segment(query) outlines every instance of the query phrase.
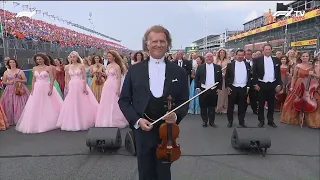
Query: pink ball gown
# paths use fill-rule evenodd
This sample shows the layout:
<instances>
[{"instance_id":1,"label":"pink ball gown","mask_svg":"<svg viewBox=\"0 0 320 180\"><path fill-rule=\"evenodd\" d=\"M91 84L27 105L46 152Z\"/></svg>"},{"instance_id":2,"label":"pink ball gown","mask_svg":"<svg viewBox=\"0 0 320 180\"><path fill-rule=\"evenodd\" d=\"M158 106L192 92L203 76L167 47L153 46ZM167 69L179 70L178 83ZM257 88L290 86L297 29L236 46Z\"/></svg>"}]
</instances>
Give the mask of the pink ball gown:
<instances>
[{"instance_id":1,"label":"pink ball gown","mask_svg":"<svg viewBox=\"0 0 320 180\"><path fill-rule=\"evenodd\" d=\"M7 118L8 122L9 125L13 125L17 123L22 113L29 96L29 91L25 85L26 84L21 83L21 87L25 93L21 96L15 94L15 89L16 85L15 84L11 85L7 85L2 95L0 102L3 107L5 113ZM12 82L14 79L18 79L18 73L14 75L10 74L7 75L7 79Z\"/></svg>"},{"instance_id":2,"label":"pink ball gown","mask_svg":"<svg viewBox=\"0 0 320 180\"><path fill-rule=\"evenodd\" d=\"M114 127L123 128L127 126L128 126L128 122L125 118L122 112L119 107L118 102L119 98L116 93L119 88L119 82L118 84L117 74L116 70L111 68L107 72L106 70L107 78L103 86L102 93L100 103L97 114L95 125L95 127Z\"/></svg>"},{"instance_id":3,"label":"pink ball gown","mask_svg":"<svg viewBox=\"0 0 320 180\"><path fill-rule=\"evenodd\" d=\"M18 122L16 126L16 130L20 132L28 134L31 133L40 133L52 130L58 128L56 125L58 118L59 114L63 101L61 97L55 88L53 88L52 95L48 97L48 93L50 89L49 73L45 71L39 72L35 70L34 75L36 79L33 91L30 95L22 113Z\"/></svg>"},{"instance_id":4,"label":"pink ball gown","mask_svg":"<svg viewBox=\"0 0 320 180\"><path fill-rule=\"evenodd\" d=\"M58 120L57 124L62 130L71 131L76 131L87 130L91 127L94 127L94 124L97 110L99 105L94 95L86 83L86 90L88 91L88 95L83 92L83 87L84 83L82 70L78 68L76 69L69 69L70 80L68 86L68 94L65 99L62 106Z\"/></svg>"}]
</instances>

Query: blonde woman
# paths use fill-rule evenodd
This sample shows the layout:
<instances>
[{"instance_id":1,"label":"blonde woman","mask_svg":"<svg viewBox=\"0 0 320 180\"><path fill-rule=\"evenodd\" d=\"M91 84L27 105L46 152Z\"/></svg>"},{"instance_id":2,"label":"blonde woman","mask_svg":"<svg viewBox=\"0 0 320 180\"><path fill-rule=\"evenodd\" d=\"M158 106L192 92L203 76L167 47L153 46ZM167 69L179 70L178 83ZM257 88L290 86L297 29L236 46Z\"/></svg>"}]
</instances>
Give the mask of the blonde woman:
<instances>
[{"instance_id":1,"label":"blonde woman","mask_svg":"<svg viewBox=\"0 0 320 180\"><path fill-rule=\"evenodd\" d=\"M106 73L107 79L103 86L100 104L98 110L95 123L95 127L113 127L124 128L129 125L127 121L119 107L118 102L120 94L121 86L121 81L122 75L125 71L122 60L120 56L117 51L110 50L107 54L107 58L109 63L111 63L107 66Z\"/></svg>"},{"instance_id":2,"label":"blonde woman","mask_svg":"<svg viewBox=\"0 0 320 180\"><path fill-rule=\"evenodd\" d=\"M82 63L82 59L76 51L70 52L70 57L71 63L66 71L66 80L67 78L66 85L68 90L68 94L64 101L62 105L57 124L57 126L61 128L61 130L72 131L88 130L89 128L94 126L95 117L98 107L98 103L92 92L87 84L87 80L86 76L85 67Z\"/></svg>"},{"instance_id":3,"label":"blonde woman","mask_svg":"<svg viewBox=\"0 0 320 180\"><path fill-rule=\"evenodd\" d=\"M222 89L218 94L218 98L216 110L217 113L221 113L225 114L227 113L228 101L228 92L226 88L225 87L225 78L226 68L225 68L230 61L227 56L227 53L225 49L219 49L216 57L215 64L220 65L222 68L222 72L223 78L222 76L223 81L222 85Z\"/></svg>"}]
</instances>

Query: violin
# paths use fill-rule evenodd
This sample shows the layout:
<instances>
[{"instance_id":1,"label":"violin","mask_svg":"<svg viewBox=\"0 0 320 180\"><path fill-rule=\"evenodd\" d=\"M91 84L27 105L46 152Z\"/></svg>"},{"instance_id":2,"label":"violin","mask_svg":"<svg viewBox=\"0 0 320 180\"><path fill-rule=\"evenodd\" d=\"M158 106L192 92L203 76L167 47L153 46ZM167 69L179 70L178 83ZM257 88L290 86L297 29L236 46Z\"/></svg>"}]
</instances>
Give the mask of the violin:
<instances>
[{"instance_id":1,"label":"violin","mask_svg":"<svg viewBox=\"0 0 320 180\"><path fill-rule=\"evenodd\" d=\"M102 78L104 78L103 74L104 73L100 72L99 71L100 67L99 66L97 71L99 72L97 72L96 73L96 80L95 81L96 85L102 85L104 82Z\"/></svg>"},{"instance_id":2,"label":"violin","mask_svg":"<svg viewBox=\"0 0 320 180\"><path fill-rule=\"evenodd\" d=\"M21 96L24 95L25 92L24 91L22 88L22 86L20 82L17 82L15 88L15 95Z\"/></svg>"},{"instance_id":3,"label":"violin","mask_svg":"<svg viewBox=\"0 0 320 180\"><path fill-rule=\"evenodd\" d=\"M293 105L296 110L302 113L301 126L303 125L304 117L305 113L309 113L314 112L317 108L317 103L316 99L313 98L313 96L318 87L318 85L317 81L313 79L311 75L309 75L307 81L305 82L301 82L301 83L297 92L297 96L295 100L294 101Z\"/></svg>"},{"instance_id":4,"label":"violin","mask_svg":"<svg viewBox=\"0 0 320 180\"><path fill-rule=\"evenodd\" d=\"M15 95L21 96L24 95L25 92L24 91L22 88L22 86L21 82L16 82L15 87ZM15 78L18 78L18 74L17 75L16 73Z\"/></svg>"},{"instance_id":5,"label":"violin","mask_svg":"<svg viewBox=\"0 0 320 180\"><path fill-rule=\"evenodd\" d=\"M179 159L181 155L180 145L176 143L176 139L178 138L180 130L179 131L179 126L175 123L168 123L164 122L166 123L161 124L159 130L159 135L161 139L161 143L159 144L157 148L156 153L158 159L165 159L169 161L167 162L173 162ZM168 112L170 112L172 108L172 98L169 94L169 96L167 99L168 103L167 101Z\"/></svg>"}]
</instances>

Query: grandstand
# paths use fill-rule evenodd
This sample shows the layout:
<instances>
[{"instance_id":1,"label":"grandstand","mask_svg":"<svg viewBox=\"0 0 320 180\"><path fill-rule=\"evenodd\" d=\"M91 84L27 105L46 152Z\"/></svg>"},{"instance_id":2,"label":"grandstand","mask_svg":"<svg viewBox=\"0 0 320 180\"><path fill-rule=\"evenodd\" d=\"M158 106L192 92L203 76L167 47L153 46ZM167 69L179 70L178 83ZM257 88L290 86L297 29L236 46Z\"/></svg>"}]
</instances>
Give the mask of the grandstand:
<instances>
[{"instance_id":1,"label":"grandstand","mask_svg":"<svg viewBox=\"0 0 320 180\"><path fill-rule=\"evenodd\" d=\"M225 48L225 43L228 38L233 35L237 32L240 32L238 31L232 31L226 30L224 33L216 35L209 35L205 37L199 39L191 43L200 50L198 51L211 50L216 50L221 48ZM188 48L192 48L190 47L185 47Z\"/></svg>"},{"instance_id":2,"label":"grandstand","mask_svg":"<svg viewBox=\"0 0 320 180\"><path fill-rule=\"evenodd\" d=\"M288 7L292 7L295 11L303 10L304 9L306 13L303 17L292 17L288 18L276 19L272 18L271 23L270 20L272 12L269 13L269 17L260 17L254 21L263 19L266 21L262 24L257 26L252 26L249 22L244 24L245 31L243 31L229 38L226 45L229 48L240 48L251 49L255 51L261 50L263 45L270 42L273 46L275 51L277 50L286 51L290 48L294 48L298 50L310 51L314 51L319 49L320 19L320 1L313 1L310 0L306 1L296 1L287 5Z\"/></svg>"},{"instance_id":3,"label":"grandstand","mask_svg":"<svg viewBox=\"0 0 320 180\"><path fill-rule=\"evenodd\" d=\"M44 52L53 57L65 58L70 52L75 50L82 56L86 56L94 54L102 54L105 49L114 49L123 53L127 53L129 50L125 47L117 43L80 33L63 27L59 27L53 24L50 24L41 20L31 19L27 17L15 17L17 14L6 10L0 9L0 14L2 25L2 31L3 37L0 41L0 63L5 56L16 57L22 69L27 69L33 67L33 62L32 58L35 53L40 52Z\"/></svg>"}]
</instances>

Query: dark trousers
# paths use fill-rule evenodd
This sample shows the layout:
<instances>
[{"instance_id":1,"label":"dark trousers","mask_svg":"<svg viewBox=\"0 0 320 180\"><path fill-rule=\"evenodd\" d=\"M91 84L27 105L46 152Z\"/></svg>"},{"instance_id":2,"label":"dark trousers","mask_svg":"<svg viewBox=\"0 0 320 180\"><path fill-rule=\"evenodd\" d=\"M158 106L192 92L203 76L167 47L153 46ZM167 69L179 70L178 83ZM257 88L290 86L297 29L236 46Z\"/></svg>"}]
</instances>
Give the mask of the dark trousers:
<instances>
[{"instance_id":1,"label":"dark trousers","mask_svg":"<svg viewBox=\"0 0 320 180\"><path fill-rule=\"evenodd\" d=\"M250 105L253 112L257 112L258 110L258 102L257 104L258 98L257 99L258 94L257 91L253 88L255 87L251 87L248 94L249 94L250 101Z\"/></svg>"},{"instance_id":2,"label":"dark trousers","mask_svg":"<svg viewBox=\"0 0 320 180\"><path fill-rule=\"evenodd\" d=\"M208 123L208 119L209 121L209 123L214 123L215 119L215 108L217 104L217 98L218 100L217 92L216 94L217 89L211 89L207 91L199 96L199 101L201 117L204 123ZM200 88L203 92L204 88Z\"/></svg>"},{"instance_id":3,"label":"dark trousers","mask_svg":"<svg viewBox=\"0 0 320 180\"><path fill-rule=\"evenodd\" d=\"M164 161L160 160L156 157L156 148L152 148L149 152L137 155L138 162L139 180L171 180L171 169L170 171L171 164Z\"/></svg>"},{"instance_id":4,"label":"dark trousers","mask_svg":"<svg viewBox=\"0 0 320 180\"><path fill-rule=\"evenodd\" d=\"M259 103L258 112L258 120L262 123L264 123L265 119L264 115L265 107L265 101L267 101L268 107L267 118L269 123L273 123L274 121L274 111L275 97L275 93L276 83L274 82L270 83L258 82L260 89L258 93L258 99Z\"/></svg>"},{"instance_id":5,"label":"dark trousers","mask_svg":"<svg viewBox=\"0 0 320 180\"><path fill-rule=\"evenodd\" d=\"M238 116L239 124L243 124L245 121L245 116L247 108L247 87L237 87L231 86L231 95L228 96L228 104L227 115L228 121L229 123L233 123L233 118L234 106L237 102L238 106Z\"/></svg>"},{"instance_id":6,"label":"dark trousers","mask_svg":"<svg viewBox=\"0 0 320 180\"><path fill-rule=\"evenodd\" d=\"M158 130L160 125L159 124L155 124L155 125L151 131L143 131L143 130L139 128L140 129L135 130L135 138L137 154L137 158L139 175L139 180L171 180L171 173L170 166L171 168L171 163L167 163L165 160L161 160L156 157L156 149L158 145L161 141L159 137L159 132Z\"/></svg>"}]
</instances>

